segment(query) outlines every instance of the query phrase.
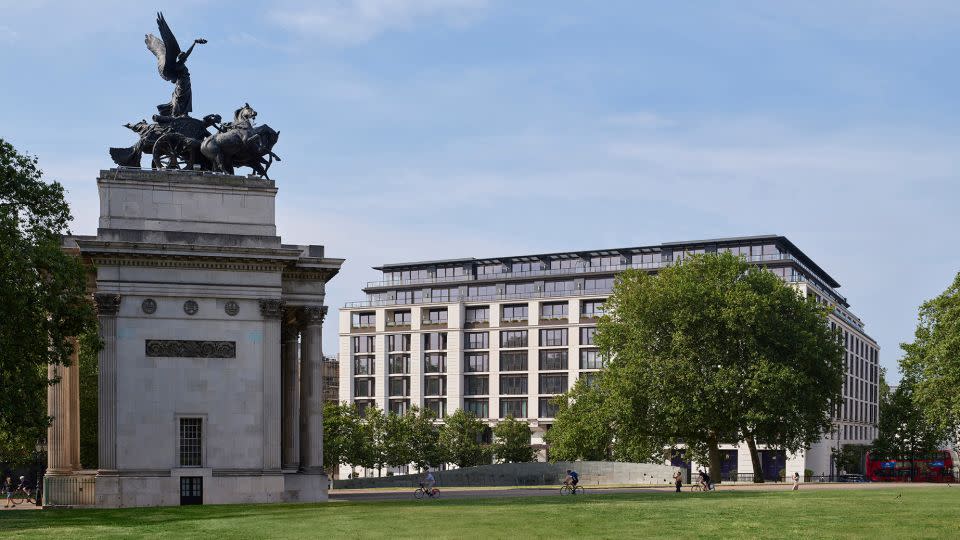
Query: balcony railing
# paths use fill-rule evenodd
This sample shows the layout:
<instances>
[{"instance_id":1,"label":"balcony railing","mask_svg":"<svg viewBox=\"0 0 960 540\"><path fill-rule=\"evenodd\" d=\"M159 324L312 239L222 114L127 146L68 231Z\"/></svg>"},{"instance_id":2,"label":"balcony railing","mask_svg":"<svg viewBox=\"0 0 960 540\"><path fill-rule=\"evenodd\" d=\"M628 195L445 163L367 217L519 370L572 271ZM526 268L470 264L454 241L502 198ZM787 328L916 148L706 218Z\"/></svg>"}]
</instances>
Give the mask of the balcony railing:
<instances>
[{"instance_id":1,"label":"balcony railing","mask_svg":"<svg viewBox=\"0 0 960 540\"><path fill-rule=\"evenodd\" d=\"M439 304L445 304L457 302L478 302L503 301L527 299L550 298L566 297L570 296L587 297L591 296L606 297L613 291L610 287L600 289L586 289L567 291L535 291L523 293L519 293L484 295L466 295L450 300L435 301L424 299L416 305ZM389 299L371 300L346 302L344 308L358 308L381 307L403 305L412 305L405 300Z\"/></svg>"}]
</instances>

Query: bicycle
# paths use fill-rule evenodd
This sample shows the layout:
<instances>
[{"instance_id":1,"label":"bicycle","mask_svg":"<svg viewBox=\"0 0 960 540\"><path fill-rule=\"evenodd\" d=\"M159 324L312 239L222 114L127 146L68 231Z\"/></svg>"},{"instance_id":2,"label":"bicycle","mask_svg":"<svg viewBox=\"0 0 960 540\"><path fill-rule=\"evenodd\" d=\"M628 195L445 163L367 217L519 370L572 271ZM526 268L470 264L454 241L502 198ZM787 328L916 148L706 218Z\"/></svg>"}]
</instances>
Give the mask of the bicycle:
<instances>
[{"instance_id":1,"label":"bicycle","mask_svg":"<svg viewBox=\"0 0 960 540\"><path fill-rule=\"evenodd\" d=\"M25 502L34 503L35 505L35 500L32 496L29 490L22 487L18 487L12 494L12 502L14 506L22 504Z\"/></svg>"},{"instance_id":2,"label":"bicycle","mask_svg":"<svg viewBox=\"0 0 960 540\"><path fill-rule=\"evenodd\" d=\"M560 492L561 496L566 495L574 495L578 494L583 495L584 493L584 488L580 485L572 486L569 482L565 482L563 486L560 488Z\"/></svg>"},{"instance_id":3,"label":"bicycle","mask_svg":"<svg viewBox=\"0 0 960 540\"><path fill-rule=\"evenodd\" d=\"M435 487L428 491L421 482L419 487L415 490L414 495L415 499L420 500L425 496L432 498L439 498L440 493L439 489Z\"/></svg>"},{"instance_id":4,"label":"bicycle","mask_svg":"<svg viewBox=\"0 0 960 540\"><path fill-rule=\"evenodd\" d=\"M690 491L693 492L705 492L705 489L702 483L692 483L690 487Z\"/></svg>"}]
</instances>

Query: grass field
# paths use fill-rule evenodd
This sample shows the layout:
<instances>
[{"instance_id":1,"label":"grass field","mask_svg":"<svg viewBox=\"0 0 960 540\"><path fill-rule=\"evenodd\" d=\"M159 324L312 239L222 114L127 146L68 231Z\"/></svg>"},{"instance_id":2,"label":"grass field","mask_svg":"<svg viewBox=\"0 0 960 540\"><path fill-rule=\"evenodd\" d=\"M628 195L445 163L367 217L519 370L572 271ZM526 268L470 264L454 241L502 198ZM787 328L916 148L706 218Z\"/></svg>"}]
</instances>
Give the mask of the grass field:
<instances>
[{"instance_id":1,"label":"grass field","mask_svg":"<svg viewBox=\"0 0 960 540\"><path fill-rule=\"evenodd\" d=\"M25 538L121 538L125 537L250 538L559 538L563 537L650 538L960 538L960 486L902 489L777 491L771 492L661 493L541 497L378 502L340 502L304 505L216 506L110 510L58 510L0 512L0 537Z\"/></svg>"}]
</instances>

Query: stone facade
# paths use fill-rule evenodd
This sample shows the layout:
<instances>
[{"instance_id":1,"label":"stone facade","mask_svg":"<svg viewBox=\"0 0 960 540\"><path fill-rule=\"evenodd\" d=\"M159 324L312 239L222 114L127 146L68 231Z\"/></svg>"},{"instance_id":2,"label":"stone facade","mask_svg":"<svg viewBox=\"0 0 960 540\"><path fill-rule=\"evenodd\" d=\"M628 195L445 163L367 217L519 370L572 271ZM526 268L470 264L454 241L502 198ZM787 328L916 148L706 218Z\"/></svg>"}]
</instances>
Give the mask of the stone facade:
<instances>
[{"instance_id":1,"label":"stone facade","mask_svg":"<svg viewBox=\"0 0 960 540\"><path fill-rule=\"evenodd\" d=\"M100 226L96 237L74 237L67 240L96 271L96 299L104 348L99 358L99 469L96 481L96 505L106 507L173 505L182 503L182 476L201 493L191 502L230 503L326 500L327 479L322 470L322 377L317 376L323 358L320 343L325 283L337 273L343 260L324 257L323 246L285 246L276 234L274 203L277 189L271 180L182 171L103 170L98 181L101 204Z\"/></svg>"}]
</instances>

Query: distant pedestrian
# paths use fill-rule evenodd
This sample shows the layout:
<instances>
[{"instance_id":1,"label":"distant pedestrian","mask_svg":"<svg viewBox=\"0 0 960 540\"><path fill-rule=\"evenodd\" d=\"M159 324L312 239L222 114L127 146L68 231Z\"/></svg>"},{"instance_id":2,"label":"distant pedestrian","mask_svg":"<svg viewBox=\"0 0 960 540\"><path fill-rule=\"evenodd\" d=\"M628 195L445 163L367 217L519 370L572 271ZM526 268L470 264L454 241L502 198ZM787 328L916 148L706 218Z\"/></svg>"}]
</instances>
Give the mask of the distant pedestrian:
<instances>
[{"instance_id":1,"label":"distant pedestrian","mask_svg":"<svg viewBox=\"0 0 960 540\"><path fill-rule=\"evenodd\" d=\"M798 472L795 472L793 478L793 488L791 488L795 491L799 490L800 477Z\"/></svg>"},{"instance_id":2,"label":"distant pedestrian","mask_svg":"<svg viewBox=\"0 0 960 540\"><path fill-rule=\"evenodd\" d=\"M12 499L15 486L11 477L7 476L3 488L6 496L5 500L5 504L4 508L9 508L16 505L15 504Z\"/></svg>"},{"instance_id":3,"label":"distant pedestrian","mask_svg":"<svg viewBox=\"0 0 960 540\"><path fill-rule=\"evenodd\" d=\"M681 470L677 470L673 476L674 481L677 494L681 492L682 480L682 475L680 471Z\"/></svg>"}]
</instances>

